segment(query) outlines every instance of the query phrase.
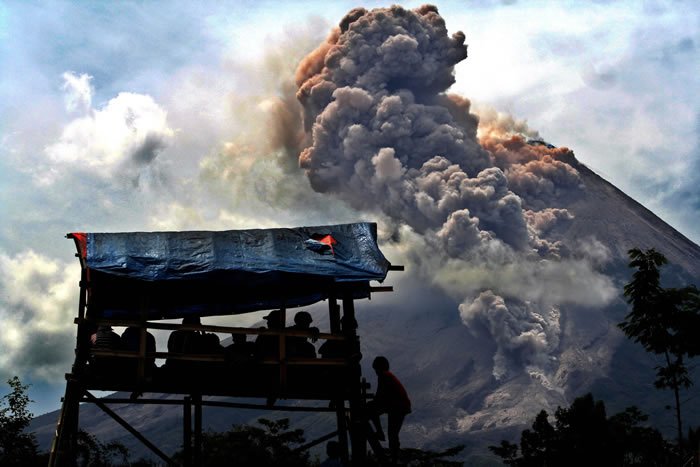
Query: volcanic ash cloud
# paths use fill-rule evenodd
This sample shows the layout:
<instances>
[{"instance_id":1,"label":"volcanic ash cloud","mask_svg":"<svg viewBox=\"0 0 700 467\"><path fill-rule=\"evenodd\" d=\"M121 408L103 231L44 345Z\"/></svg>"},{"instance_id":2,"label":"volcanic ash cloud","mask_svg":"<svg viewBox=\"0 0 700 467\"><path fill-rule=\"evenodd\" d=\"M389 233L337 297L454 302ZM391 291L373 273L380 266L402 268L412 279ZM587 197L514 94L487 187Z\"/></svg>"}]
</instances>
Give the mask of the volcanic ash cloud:
<instances>
[{"instance_id":1,"label":"volcanic ash cloud","mask_svg":"<svg viewBox=\"0 0 700 467\"><path fill-rule=\"evenodd\" d=\"M572 248L539 237L556 223L570 221L572 217L556 200L574 196L583 188L576 169L566 162L574 157L567 149L528 144L525 137L537 135L511 119L491 117L480 128L478 117L470 113L470 100L445 93L454 82L454 66L468 55L462 31L449 36L443 20L434 6L426 5L412 11L396 6L368 11L361 8L350 11L322 44L302 61L297 70L297 97L303 106L308 145L298 157L314 190L340 198L354 208L371 212L381 211L394 225L407 227L421 238L411 252L419 273L431 278L462 302L462 319L468 327L490 333L499 347L493 372L502 378L512 370L546 362L559 343L558 303L576 301L580 294L557 293L554 303L544 289L566 290L577 285L570 278ZM589 276L587 282L602 286L585 297L586 304L608 302L615 292L607 279L595 271L595 261L583 259L575 263L577 275ZM519 296L524 290L537 301L521 302ZM565 278L557 288L550 281ZM510 273L501 275L504 266Z\"/></svg>"}]
</instances>

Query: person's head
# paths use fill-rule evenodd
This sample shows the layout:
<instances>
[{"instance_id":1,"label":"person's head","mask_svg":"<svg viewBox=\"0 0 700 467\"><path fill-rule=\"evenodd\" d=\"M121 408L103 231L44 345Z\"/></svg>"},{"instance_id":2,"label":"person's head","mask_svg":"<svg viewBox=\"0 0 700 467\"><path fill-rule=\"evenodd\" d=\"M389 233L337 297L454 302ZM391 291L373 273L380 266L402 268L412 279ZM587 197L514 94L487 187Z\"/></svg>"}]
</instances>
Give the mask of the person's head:
<instances>
[{"instance_id":1,"label":"person's head","mask_svg":"<svg viewBox=\"0 0 700 467\"><path fill-rule=\"evenodd\" d=\"M241 344L245 343L247 339L247 335L243 333L232 333L232 340L234 344Z\"/></svg>"},{"instance_id":2,"label":"person's head","mask_svg":"<svg viewBox=\"0 0 700 467\"><path fill-rule=\"evenodd\" d=\"M206 344L210 345L215 347L220 345L220 339L218 335L213 333L205 333L203 337Z\"/></svg>"},{"instance_id":3,"label":"person's head","mask_svg":"<svg viewBox=\"0 0 700 467\"><path fill-rule=\"evenodd\" d=\"M313 320L309 312L304 311L300 311L295 314L294 321L297 326L304 327L309 327Z\"/></svg>"},{"instance_id":4,"label":"person's head","mask_svg":"<svg viewBox=\"0 0 700 467\"><path fill-rule=\"evenodd\" d=\"M189 315L182 318L182 324L191 325L197 325L201 324L200 317L191 315Z\"/></svg>"},{"instance_id":5,"label":"person's head","mask_svg":"<svg viewBox=\"0 0 700 467\"><path fill-rule=\"evenodd\" d=\"M375 358L373 362L372 367L374 369L377 374L389 371L389 363L386 357L382 356L379 356Z\"/></svg>"},{"instance_id":6,"label":"person's head","mask_svg":"<svg viewBox=\"0 0 700 467\"><path fill-rule=\"evenodd\" d=\"M340 456L340 446L338 442L336 441L329 441L326 446L326 453L328 457L333 459L341 457Z\"/></svg>"},{"instance_id":7,"label":"person's head","mask_svg":"<svg viewBox=\"0 0 700 467\"><path fill-rule=\"evenodd\" d=\"M355 318L345 315L340 320L342 330L347 332L352 330L356 330L358 328L358 324Z\"/></svg>"},{"instance_id":8,"label":"person's head","mask_svg":"<svg viewBox=\"0 0 700 467\"><path fill-rule=\"evenodd\" d=\"M281 310L272 310L268 315L262 318L267 322L267 328L279 328L283 326L283 323L280 322L281 314Z\"/></svg>"}]
</instances>

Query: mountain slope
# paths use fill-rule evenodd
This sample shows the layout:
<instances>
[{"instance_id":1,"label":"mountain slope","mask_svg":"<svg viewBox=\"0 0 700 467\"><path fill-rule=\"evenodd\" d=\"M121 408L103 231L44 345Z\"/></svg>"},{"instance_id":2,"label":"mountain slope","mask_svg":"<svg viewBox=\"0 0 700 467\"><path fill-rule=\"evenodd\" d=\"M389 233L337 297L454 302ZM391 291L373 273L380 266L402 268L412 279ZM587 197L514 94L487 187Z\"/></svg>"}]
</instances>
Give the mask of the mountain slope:
<instances>
[{"instance_id":1,"label":"mountain slope","mask_svg":"<svg viewBox=\"0 0 700 467\"><path fill-rule=\"evenodd\" d=\"M677 266L694 278L700 277L700 247L663 221L653 213L595 173L583 164L572 158L569 162L580 174L586 186L585 195L566 207L574 213L575 218L570 228L563 232L557 232L557 236L562 237L567 236L572 239L594 236L611 250L614 256L626 260L628 249L635 247L643 249L656 248L666 256L670 264Z\"/></svg>"},{"instance_id":2,"label":"mountain slope","mask_svg":"<svg viewBox=\"0 0 700 467\"><path fill-rule=\"evenodd\" d=\"M591 390L608 405L610 413L633 404L650 413L656 426L664 426L670 415L663 411L668 395L653 388L653 358L625 339L616 326L628 310L620 289L629 277L626 252L631 247L656 248L665 254L672 265L672 279L679 282L700 282L700 248L649 211L572 157L565 161L579 172L583 187L579 194L560 206L574 215L568 222L559 223L544 236L549 241L561 241L571 245L594 239L607 248L609 255L600 266L618 288L618 296L604 307L564 304L558 308L560 330L558 345L549 354L549 362L540 369L516 372L500 379L494 376L495 343L488 336L464 325L457 310L459 303L447 293L408 271L395 284L396 293L379 295L370 302L357 303L357 312L362 345L364 373L372 383L373 375L367 365L375 355L385 354L392 363L392 370L403 380L411 395L415 411L407 418L403 434L404 445L435 446L466 442L473 452L483 452L486 445L512 435L544 408L551 412L559 405L568 405L573 398ZM124 406L116 410L168 453L180 446L182 417L179 408L167 406ZM333 431L334 419L327 416L206 409L203 422L208 429L226 430L234 423L250 422L259 417L293 416L294 426L306 429L309 439ZM84 407L81 412L81 427L103 439L124 442L136 453L145 453L138 443L95 407ZM32 425L45 449L50 438L57 414L53 413L35 419ZM319 311L316 315L321 327L326 325Z\"/></svg>"}]
</instances>

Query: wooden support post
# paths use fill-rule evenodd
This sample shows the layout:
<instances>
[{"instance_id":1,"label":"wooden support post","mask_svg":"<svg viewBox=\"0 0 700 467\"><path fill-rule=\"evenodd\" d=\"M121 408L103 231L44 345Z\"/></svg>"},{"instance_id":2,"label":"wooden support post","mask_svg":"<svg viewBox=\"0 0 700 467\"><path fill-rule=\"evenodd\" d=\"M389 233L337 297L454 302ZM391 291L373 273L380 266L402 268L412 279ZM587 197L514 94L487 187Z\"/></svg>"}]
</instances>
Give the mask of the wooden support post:
<instances>
[{"instance_id":1,"label":"wooden support post","mask_svg":"<svg viewBox=\"0 0 700 467\"><path fill-rule=\"evenodd\" d=\"M347 432L347 424L345 406L345 401L341 399L338 399L334 401L336 409L336 416L338 440L340 448L343 465L349 465L349 450Z\"/></svg>"},{"instance_id":2,"label":"wooden support post","mask_svg":"<svg viewBox=\"0 0 700 467\"><path fill-rule=\"evenodd\" d=\"M349 402L350 406L350 435L352 450L351 466L364 466L366 462L367 441L365 432L366 420L366 415L362 398L361 371L359 360L348 370L352 373L348 375L351 386L351 394ZM360 354L360 344L354 326L344 330L346 338L350 340L351 349L350 354ZM347 296L343 298L343 316L349 322L354 321L355 317L354 300Z\"/></svg>"},{"instance_id":3,"label":"wooden support post","mask_svg":"<svg viewBox=\"0 0 700 467\"><path fill-rule=\"evenodd\" d=\"M192 397L194 408L194 440L193 461L193 465L197 466L201 465L202 443L202 398L201 394L193 394Z\"/></svg>"},{"instance_id":4,"label":"wooden support post","mask_svg":"<svg viewBox=\"0 0 700 467\"><path fill-rule=\"evenodd\" d=\"M286 344L286 335L279 335L279 389L282 394L286 392L287 383ZM279 326L279 330L284 330L286 326L286 306L284 306L280 309L279 318L280 321Z\"/></svg>"},{"instance_id":5,"label":"wooden support post","mask_svg":"<svg viewBox=\"0 0 700 467\"><path fill-rule=\"evenodd\" d=\"M329 307L330 329L331 333L335 334L340 333L341 329L340 320L340 307L337 302L336 298L332 296L329 299Z\"/></svg>"},{"instance_id":6,"label":"wooden support post","mask_svg":"<svg viewBox=\"0 0 700 467\"><path fill-rule=\"evenodd\" d=\"M139 386L142 385L145 379L146 358L147 344L147 335L148 331L146 327L148 318L148 311L146 299L146 294L141 290L140 318L139 349L139 356L137 370L137 379Z\"/></svg>"},{"instance_id":7,"label":"wooden support post","mask_svg":"<svg viewBox=\"0 0 700 467\"><path fill-rule=\"evenodd\" d=\"M192 410L191 398L188 396L184 398L183 413L183 455L184 467L193 467L192 460L192 431L191 408Z\"/></svg>"},{"instance_id":8,"label":"wooden support post","mask_svg":"<svg viewBox=\"0 0 700 467\"><path fill-rule=\"evenodd\" d=\"M333 402L335 406L336 412L337 433L341 454L344 465L349 465L349 450L347 432L347 423L345 409L345 403L344 399L335 399ZM330 329L332 334L337 334L341 332L340 307L335 296L331 295L329 298L329 311Z\"/></svg>"},{"instance_id":9,"label":"wooden support post","mask_svg":"<svg viewBox=\"0 0 700 467\"><path fill-rule=\"evenodd\" d=\"M79 383L73 379L72 375L68 374L66 389L61 412L49 458L49 467L58 467L71 466L75 464L75 457L77 450L77 435L79 423L79 402L82 397L81 390Z\"/></svg>"},{"instance_id":10,"label":"wooden support post","mask_svg":"<svg viewBox=\"0 0 700 467\"><path fill-rule=\"evenodd\" d=\"M49 467L55 467L66 466L74 464L75 460L77 437L79 422L79 403L82 396L82 388L78 380L84 373L85 366L89 355L89 347L91 330L85 320L87 301L88 276L86 267L83 265L81 272L78 312L79 323L76 334L75 360L72 366L72 373L66 375L67 383L59 421L54 437L49 458Z\"/></svg>"},{"instance_id":11,"label":"wooden support post","mask_svg":"<svg viewBox=\"0 0 700 467\"><path fill-rule=\"evenodd\" d=\"M72 369L73 375L82 375L89 355L89 346L92 330L88 324L84 319L86 315L88 278L87 270L84 267L81 272L80 289L78 311L79 324L78 325L76 337L75 360Z\"/></svg>"}]
</instances>

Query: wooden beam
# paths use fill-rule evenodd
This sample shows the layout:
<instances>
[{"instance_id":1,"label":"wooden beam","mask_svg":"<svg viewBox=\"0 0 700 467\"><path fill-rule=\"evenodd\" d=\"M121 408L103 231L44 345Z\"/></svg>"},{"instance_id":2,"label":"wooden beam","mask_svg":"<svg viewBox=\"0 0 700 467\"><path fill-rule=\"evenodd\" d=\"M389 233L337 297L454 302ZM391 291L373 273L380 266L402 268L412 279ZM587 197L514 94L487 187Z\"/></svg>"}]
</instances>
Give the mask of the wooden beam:
<instances>
[{"instance_id":1,"label":"wooden beam","mask_svg":"<svg viewBox=\"0 0 700 467\"><path fill-rule=\"evenodd\" d=\"M249 328L207 325L185 325L178 323L165 323L148 321L144 324L147 329L169 330L189 330L230 334L235 333L239 334L262 335L277 335L307 337L313 337L310 331L287 329ZM75 318L74 323L79 325L82 321L94 323L96 325L106 325L122 327L141 326L141 322L136 320L119 320L113 319L81 320L81 318ZM327 340L341 340L345 337L338 334L328 333L318 333L317 338Z\"/></svg>"},{"instance_id":2,"label":"wooden beam","mask_svg":"<svg viewBox=\"0 0 700 467\"><path fill-rule=\"evenodd\" d=\"M370 292L393 292L393 286L372 286L374 287L370 287Z\"/></svg>"},{"instance_id":3,"label":"wooden beam","mask_svg":"<svg viewBox=\"0 0 700 467\"><path fill-rule=\"evenodd\" d=\"M159 457L169 465L172 466L176 465L172 460L128 423L88 391L84 391L84 395L90 402L95 404L118 423L128 431Z\"/></svg>"},{"instance_id":4,"label":"wooden beam","mask_svg":"<svg viewBox=\"0 0 700 467\"><path fill-rule=\"evenodd\" d=\"M220 362L225 362L225 356L221 354L184 354L164 352L148 352L145 357L159 359L169 359L189 361ZM344 366L351 362L341 358L316 358L288 357L285 362L286 364L293 365L328 366ZM140 352L121 350L93 349L89 352L94 356L109 357L140 358ZM250 361L253 363L265 365L269 365L280 364L279 360L271 358Z\"/></svg>"},{"instance_id":5,"label":"wooden beam","mask_svg":"<svg viewBox=\"0 0 700 467\"><path fill-rule=\"evenodd\" d=\"M315 440L305 444L292 450L293 453L300 452L310 449L310 448L322 443L335 437L338 435L338 431L334 431Z\"/></svg>"},{"instance_id":6,"label":"wooden beam","mask_svg":"<svg viewBox=\"0 0 700 467\"><path fill-rule=\"evenodd\" d=\"M201 394L193 394L192 397L194 409L194 439L193 460L193 464L197 466L201 465L202 443L202 398Z\"/></svg>"},{"instance_id":7,"label":"wooden beam","mask_svg":"<svg viewBox=\"0 0 700 467\"><path fill-rule=\"evenodd\" d=\"M264 404L257 404L239 403L220 401L212 401L202 400L202 406L222 407L231 408L252 409L277 411L296 412L335 412L334 408L325 407L283 406L271 406Z\"/></svg>"},{"instance_id":8,"label":"wooden beam","mask_svg":"<svg viewBox=\"0 0 700 467\"><path fill-rule=\"evenodd\" d=\"M189 396L184 398L183 413L183 447L184 467L192 467L192 438L191 407L192 409L191 400Z\"/></svg>"}]
</instances>

